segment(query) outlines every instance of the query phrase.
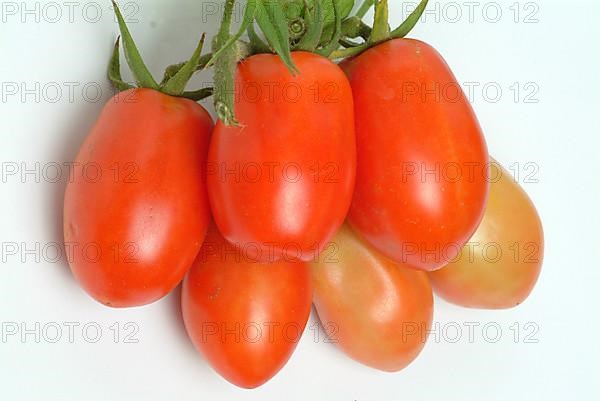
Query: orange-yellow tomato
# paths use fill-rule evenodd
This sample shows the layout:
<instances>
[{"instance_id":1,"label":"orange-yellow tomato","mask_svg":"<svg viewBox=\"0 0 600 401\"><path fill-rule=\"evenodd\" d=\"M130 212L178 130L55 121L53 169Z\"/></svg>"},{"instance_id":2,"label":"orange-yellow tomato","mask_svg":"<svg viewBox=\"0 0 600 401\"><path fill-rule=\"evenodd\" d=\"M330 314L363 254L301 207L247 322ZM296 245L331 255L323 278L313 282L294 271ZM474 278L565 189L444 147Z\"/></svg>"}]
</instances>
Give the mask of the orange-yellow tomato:
<instances>
[{"instance_id":1,"label":"orange-yellow tomato","mask_svg":"<svg viewBox=\"0 0 600 401\"><path fill-rule=\"evenodd\" d=\"M535 207L525 192L497 162L493 161L490 176L492 180L490 196L483 220L475 234L456 259L446 267L429 275L436 292L448 301L466 307L492 309L503 309L517 306L528 297L537 281L541 270L544 247L543 228Z\"/></svg>"},{"instance_id":2,"label":"orange-yellow tomato","mask_svg":"<svg viewBox=\"0 0 600 401\"><path fill-rule=\"evenodd\" d=\"M320 319L332 339L350 357L368 366L385 371L398 371L410 364L423 349L431 324L433 312L433 295L426 273L403 267L385 257L357 236L348 226L344 225L332 242L336 253L323 254L312 265L314 303Z\"/></svg>"}]
</instances>

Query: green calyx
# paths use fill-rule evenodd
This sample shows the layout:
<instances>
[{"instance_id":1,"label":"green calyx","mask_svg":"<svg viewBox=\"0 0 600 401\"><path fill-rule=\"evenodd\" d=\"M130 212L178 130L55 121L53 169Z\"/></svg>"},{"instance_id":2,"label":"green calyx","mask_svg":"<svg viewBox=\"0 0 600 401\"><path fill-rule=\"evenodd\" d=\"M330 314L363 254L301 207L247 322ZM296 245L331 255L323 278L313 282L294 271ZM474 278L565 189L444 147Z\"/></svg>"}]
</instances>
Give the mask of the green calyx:
<instances>
[{"instance_id":1,"label":"green calyx","mask_svg":"<svg viewBox=\"0 0 600 401\"><path fill-rule=\"evenodd\" d=\"M219 119L226 125L235 126L239 125L235 117L235 73L238 61L251 54L270 52L278 54L292 74L297 74L298 71L292 60L290 44L290 38L302 35L304 29L303 22L295 16L295 21L289 25L283 5L279 0L248 0L245 8L241 25L237 33L231 34L232 17L236 0L225 0L224 12L220 29L213 45L213 56L208 63L208 66L215 65L215 92L214 104ZM239 40L246 31L250 40L249 44ZM266 39L261 38L254 28L255 21Z\"/></svg>"},{"instance_id":2,"label":"green calyx","mask_svg":"<svg viewBox=\"0 0 600 401\"><path fill-rule=\"evenodd\" d=\"M135 87L153 89L172 96L182 97L198 101L212 95L212 88L206 88L196 91L186 92L185 89L190 79L197 70L204 68L211 57L201 56L206 36L203 34L191 58L187 61L167 68L163 79L159 85L156 81L145 64L134 41L117 4L112 0L114 11L117 19L121 35L117 40L114 47L108 70L108 77L117 90L121 91L131 89ZM120 49L119 42L123 43L123 48L126 60L134 78L137 86L124 82L121 75L120 60Z\"/></svg>"},{"instance_id":3,"label":"green calyx","mask_svg":"<svg viewBox=\"0 0 600 401\"><path fill-rule=\"evenodd\" d=\"M226 0L221 27L213 46L213 55L206 65L215 67L215 108L219 118L226 125L239 125L235 115L235 72L238 62L249 55L263 53L277 54L293 76L299 73L292 59L291 51L305 51L336 59L354 56L386 40L403 37L415 26L424 11L428 0L423 0L416 9L399 28L391 30L389 24L388 0L364 0L355 16L349 16L355 4L355 0L247 0L241 25L235 35L230 32L235 0ZM375 9L375 20L372 28L361 20L373 5ZM240 40L246 31L248 38L248 43Z\"/></svg>"},{"instance_id":4,"label":"green calyx","mask_svg":"<svg viewBox=\"0 0 600 401\"><path fill-rule=\"evenodd\" d=\"M291 58L291 51L302 50L326 55L339 47L339 42L343 35L343 22L349 15L354 5L354 0L248 0L240 30L234 40L240 40L242 28L247 31L252 54L263 53L269 53L278 54L292 74L298 73ZM224 46L232 45L233 41Z\"/></svg>"},{"instance_id":5,"label":"green calyx","mask_svg":"<svg viewBox=\"0 0 600 401\"><path fill-rule=\"evenodd\" d=\"M429 0L422 0L417 7L400 26L393 30L389 27L389 0L364 0L355 15L349 16L355 4L354 0L249 0L242 27L247 31L250 43L251 54L262 53L275 53L279 55L292 74L298 73L290 57L290 52L299 50L312 52L336 59L354 56L382 42L392 39L403 38L413 29L425 10ZM372 28L361 20L373 6L376 10ZM255 30L255 21L261 30L262 36ZM247 12L251 7L253 12Z\"/></svg>"},{"instance_id":6,"label":"green calyx","mask_svg":"<svg viewBox=\"0 0 600 401\"><path fill-rule=\"evenodd\" d=\"M339 43L342 38L343 33L342 30L342 18L341 10L337 1L333 0L332 1L335 19L334 24L334 30L331 38L321 49L317 49L315 52L326 57L328 56L339 47Z\"/></svg>"},{"instance_id":7,"label":"green calyx","mask_svg":"<svg viewBox=\"0 0 600 401\"><path fill-rule=\"evenodd\" d=\"M303 36L299 39L295 45L295 50L310 51L314 51L319 46L324 31L325 23L323 15L323 12L320 1L315 2L312 8L309 5L307 1L305 1L304 19L307 28Z\"/></svg>"},{"instance_id":8,"label":"green calyx","mask_svg":"<svg viewBox=\"0 0 600 401\"><path fill-rule=\"evenodd\" d=\"M354 0L302 0L301 4L302 6L300 17L303 20L306 27L304 34L295 41L290 42L292 50L299 50L306 51L328 56L340 46L340 41L344 35L345 26L345 20L349 15L354 5Z\"/></svg>"},{"instance_id":9,"label":"green calyx","mask_svg":"<svg viewBox=\"0 0 600 401\"><path fill-rule=\"evenodd\" d=\"M220 29L214 41L211 55L201 56L203 38L190 61L170 66L160 84L155 82L145 67L121 17L120 12L116 11L121 29L126 57L139 86L155 88L166 93L192 98L214 94L214 106L220 120L226 125L235 126L239 125L235 115L235 72L239 62L250 55L262 53L277 54L293 76L300 73L293 62L292 51L307 51L334 59L352 57L384 41L406 36L415 25L425 10L428 0L422 0L415 11L397 28L393 30L389 26L388 0L364 0L356 14L350 16L355 0L247 0L241 23L236 32L231 32L233 14L236 0L224 0L223 16ZM214 66L214 91L182 92L183 88L195 70ZM117 44L111 64L110 72L111 80L118 88L129 88L128 84L122 81L119 71L118 48ZM361 20L373 5L375 9L375 20L372 28ZM246 32L248 42L241 39Z\"/></svg>"},{"instance_id":10,"label":"green calyx","mask_svg":"<svg viewBox=\"0 0 600 401\"><path fill-rule=\"evenodd\" d=\"M364 0L356 15L344 21L344 35L339 43L345 48L332 52L329 57L332 59L341 59L355 56L378 44L388 40L402 38L409 34L411 30L415 27L425 10L429 0L422 0L416 8L399 27L393 30L390 29L389 22L389 9L388 0ZM373 5L375 7L373 28L363 23L362 19ZM351 40L361 37L365 42L357 43Z\"/></svg>"},{"instance_id":11,"label":"green calyx","mask_svg":"<svg viewBox=\"0 0 600 401\"><path fill-rule=\"evenodd\" d=\"M235 113L235 73L239 62L250 55L262 53L277 54L293 76L300 73L293 62L292 51L307 51L334 59L340 59L354 56L386 40L405 37L417 23L426 8L428 0L422 0L418 6L400 26L392 30L389 25L388 0L364 0L355 15L350 15L355 4L355 0L247 0L241 24L235 32L231 32L235 0L224 0L223 16L219 32L213 41L211 54L202 54L205 42L205 34L200 40L193 54L188 61L172 65L167 68L160 83L155 80L144 62L115 1L112 0L121 35L116 41L108 70L108 77L115 87L121 91L137 87L153 89L169 95L198 100L214 95L214 106L220 120L226 125L239 126ZM185 91L186 86L195 72L209 67L214 67L214 88L205 88L194 91ZM122 45L126 60L135 80L135 86L122 80L120 61L120 43ZM374 5L376 11L372 28L361 20ZM245 33L248 41L242 38Z\"/></svg>"},{"instance_id":12,"label":"green calyx","mask_svg":"<svg viewBox=\"0 0 600 401\"><path fill-rule=\"evenodd\" d=\"M242 22L237 32L232 34L231 29L235 0L225 0L224 12L219 32L213 44L213 55L206 65L215 67L215 80L214 103L218 117L225 125L234 126L240 125L235 116L235 73L238 62L250 54L267 53L277 54L293 76L300 72L294 64L291 53L295 50L309 51L327 56L337 49L343 33L342 28L342 20L348 16L354 4L354 0L248 0L245 7ZM245 31L248 35L249 44L240 40ZM172 67L175 71L177 66Z\"/></svg>"}]
</instances>

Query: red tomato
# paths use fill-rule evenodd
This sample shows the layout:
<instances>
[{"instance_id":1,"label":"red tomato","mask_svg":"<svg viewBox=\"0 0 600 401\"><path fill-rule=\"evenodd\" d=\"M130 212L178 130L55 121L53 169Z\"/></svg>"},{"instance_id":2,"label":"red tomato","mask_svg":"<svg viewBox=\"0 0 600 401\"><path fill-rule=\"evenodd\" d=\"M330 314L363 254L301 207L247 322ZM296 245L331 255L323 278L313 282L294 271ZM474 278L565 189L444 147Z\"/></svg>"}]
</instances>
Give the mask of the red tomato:
<instances>
[{"instance_id":1,"label":"red tomato","mask_svg":"<svg viewBox=\"0 0 600 401\"><path fill-rule=\"evenodd\" d=\"M399 371L412 362L422 350L431 326L433 311L433 295L426 273L403 267L385 257L362 240L345 225L334 238L336 253L320 260L312 265L314 293L314 303L320 319L327 332L346 354L363 364L385 371Z\"/></svg>"},{"instance_id":2,"label":"red tomato","mask_svg":"<svg viewBox=\"0 0 600 401\"><path fill-rule=\"evenodd\" d=\"M245 388L256 388L272 378L287 362L294 350L310 315L312 293L309 268L306 264L282 261L266 264L256 262L256 256L226 242L214 226L209 231L201 252L184 280L182 294L182 310L186 329L194 345L206 358L217 372L233 384Z\"/></svg>"},{"instance_id":3,"label":"red tomato","mask_svg":"<svg viewBox=\"0 0 600 401\"><path fill-rule=\"evenodd\" d=\"M149 89L136 89L120 93L107 103L95 126L81 148L75 163L74 176L67 186L64 204L64 236L72 272L89 294L105 305L116 307L128 307L148 304L161 298L173 289L182 279L194 260L201 246L210 218L208 201L203 178L203 173L212 121L208 113L195 102L186 99L171 97Z\"/></svg>"},{"instance_id":4,"label":"red tomato","mask_svg":"<svg viewBox=\"0 0 600 401\"><path fill-rule=\"evenodd\" d=\"M517 306L529 296L539 277L543 260L544 246L543 228L535 207L527 195L506 170L494 161L494 170L489 199L483 219L478 229L460 255L446 267L429 275L436 292L445 299L456 304L467 307L491 309L503 309Z\"/></svg>"},{"instance_id":5,"label":"red tomato","mask_svg":"<svg viewBox=\"0 0 600 401\"><path fill-rule=\"evenodd\" d=\"M316 251L323 249L345 219L351 200L355 177L356 161L352 94L348 81L339 67L324 57L304 52L294 52L292 57L301 74L293 77L277 55L257 54L240 63L236 76L236 114L240 123L240 127L228 127L218 122L210 143L208 170L208 191L215 222L226 239L240 245L258 245L261 249L263 260L272 261L283 257L289 260L310 260Z\"/></svg>"},{"instance_id":6,"label":"red tomato","mask_svg":"<svg viewBox=\"0 0 600 401\"><path fill-rule=\"evenodd\" d=\"M486 177L488 157L485 141L473 110L451 71L441 56L430 46L417 40L397 39L384 42L341 64L349 78L354 94L358 160L356 188L349 216L350 224L372 244L387 256L421 270L435 270L445 265L457 255L476 229L482 217L489 186Z\"/></svg>"}]
</instances>

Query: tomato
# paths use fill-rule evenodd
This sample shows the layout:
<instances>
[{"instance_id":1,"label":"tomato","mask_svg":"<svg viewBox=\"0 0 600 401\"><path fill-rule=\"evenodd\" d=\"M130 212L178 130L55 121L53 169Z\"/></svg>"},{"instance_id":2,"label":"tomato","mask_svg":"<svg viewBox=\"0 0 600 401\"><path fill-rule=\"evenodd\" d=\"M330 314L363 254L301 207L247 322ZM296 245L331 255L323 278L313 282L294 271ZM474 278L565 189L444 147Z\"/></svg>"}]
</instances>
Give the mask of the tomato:
<instances>
[{"instance_id":1,"label":"tomato","mask_svg":"<svg viewBox=\"0 0 600 401\"><path fill-rule=\"evenodd\" d=\"M182 310L186 329L194 345L220 375L232 383L242 388L256 388L272 378L285 364L291 356L306 325L311 310L311 279L309 265L281 260L273 263L261 263L256 260L258 253L242 251L240 247L227 243L216 228L211 228L200 254L184 280L182 292Z\"/></svg>"},{"instance_id":2,"label":"tomato","mask_svg":"<svg viewBox=\"0 0 600 401\"><path fill-rule=\"evenodd\" d=\"M210 214L203 174L212 122L208 113L194 101L168 96L149 89L136 89L121 92L108 102L94 127L82 146L75 162L72 177L67 186L64 204L64 238L69 257L70 268L77 279L89 294L103 304L115 307L129 307L147 304L157 300L172 290L182 279L194 260L202 244L210 218Z\"/></svg>"},{"instance_id":3,"label":"tomato","mask_svg":"<svg viewBox=\"0 0 600 401\"><path fill-rule=\"evenodd\" d=\"M412 362L422 350L431 326L433 311L433 295L426 273L404 267L385 257L357 236L346 224L338 233L332 242L337 252L312 264L312 270L314 293L314 303L320 319L327 332L347 355L364 364L384 371L399 371Z\"/></svg>"},{"instance_id":4,"label":"tomato","mask_svg":"<svg viewBox=\"0 0 600 401\"><path fill-rule=\"evenodd\" d=\"M437 293L449 301L459 305L476 308L497 309L511 308L520 304L529 296L539 277L543 260L544 246L544 238L542 224L535 207L527 195L502 166L494 161L490 195L484 217L478 229L458 257L446 267L429 275Z\"/></svg>"},{"instance_id":5,"label":"tomato","mask_svg":"<svg viewBox=\"0 0 600 401\"><path fill-rule=\"evenodd\" d=\"M395 39L380 44L342 63L351 84L354 97L358 159L356 188L349 216L350 225L388 257L415 268L428 271L441 268L457 255L476 229L483 215L489 185L486 179L486 172L489 159L483 134L470 104L445 61L431 46L417 40Z\"/></svg>"},{"instance_id":6,"label":"tomato","mask_svg":"<svg viewBox=\"0 0 600 401\"><path fill-rule=\"evenodd\" d=\"M250 57L239 64L236 75L236 91L235 112L241 126L235 127L217 123L211 140L207 173L209 197L214 219L220 231L228 241L245 246L250 244L260 246L264 262L285 258L291 260L311 260L316 252L324 248L344 220L350 205L355 178L356 160L352 94L348 81L339 67L324 57L306 52L296 52L291 55L301 74L293 77L277 55L261 54Z\"/></svg>"}]
</instances>

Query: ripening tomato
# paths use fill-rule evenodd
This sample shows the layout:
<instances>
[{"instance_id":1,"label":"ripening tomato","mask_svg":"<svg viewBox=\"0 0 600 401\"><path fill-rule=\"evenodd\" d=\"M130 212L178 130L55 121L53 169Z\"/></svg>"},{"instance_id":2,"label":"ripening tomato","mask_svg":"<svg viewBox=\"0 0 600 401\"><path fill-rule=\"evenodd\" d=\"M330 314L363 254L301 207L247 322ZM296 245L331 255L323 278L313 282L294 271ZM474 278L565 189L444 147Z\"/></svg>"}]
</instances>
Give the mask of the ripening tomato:
<instances>
[{"instance_id":1,"label":"ripening tomato","mask_svg":"<svg viewBox=\"0 0 600 401\"><path fill-rule=\"evenodd\" d=\"M203 354L216 371L233 384L245 388L256 388L272 378L287 362L294 350L304 330L310 313L312 295L309 265L281 260L273 263L262 263L256 260L258 253L228 243L215 228L211 226L199 255L184 281L182 292L182 308L184 321L188 334L198 351Z\"/></svg>"},{"instance_id":2,"label":"ripening tomato","mask_svg":"<svg viewBox=\"0 0 600 401\"><path fill-rule=\"evenodd\" d=\"M172 290L182 279L194 260L202 244L210 218L210 214L203 174L212 122L208 112L191 100L168 96L150 89L134 89L120 93L108 102L96 124L82 146L76 160L72 178L67 186L64 204L64 233L65 245L69 251L69 264L74 275L89 294L105 305L116 307L127 307L143 305L158 300Z\"/></svg>"},{"instance_id":3,"label":"ripening tomato","mask_svg":"<svg viewBox=\"0 0 600 401\"><path fill-rule=\"evenodd\" d=\"M349 223L373 245L390 258L415 268L428 271L440 268L457 255L476 229L483 215L489 185L486 179L486 172L489 159L483 134L470 104L445 61L431 46L417 40L395 39L380 44L355 57L341 63L350 81L354 94L358 161L355 193L349 216Z\"/></svg>"},{"instance_id":4,"label":"ripening tomato","mask_svg":"<svg viewBox=\"0 0 600 401\"><path fill-rule=\"evenodd\" d=\"M334 341L352 358L366 365L385 371L398 371L410 364L423 349L431 325L433 313L433 295L426 273L404 267L385 257L357 236L348 226L344 225L335 237L332 243L336 252L325 257L321 255L319 260L312 264L314 303L321 322Z\"/></svg>"},{"instance_id":5,"label":"ripening tomato","mask_svg":"<svg viewBox=\"0 0 600 401\"><path fill-rule=\"evenodd\" d=\"M503 309L517 306L529 296L539 277L543 260L544 246L543 228L535 207L527 195L502 166L494 161L490 194L484 217L478 229L458 257L446 267L430 274L430 278L437 293L448 301L466 307L490 309Z\"/></svg>"},{"instance_id":6,"label":"ripening tomato","mask_svg":"<svg viewBox=\"0 0 600 401\"><path fill-rule=\"evenodd\" d=\"M216 224L226 240L243 246L251 244L260 246L264 261L271 261L284 258L291 260L310 260L316 252L324 248L344 220L350 205L355 180L356 158L352 94L348 81L339 67L324 57L306 52L293 52L293 61L301 73L293 77L277 55L261 54L250 57L239 64L236 75L236 93L235 110L240 126L226 126L221 122L217 123L210 144L207 178L210 203Z\"/></svg>"}]
</instances>

